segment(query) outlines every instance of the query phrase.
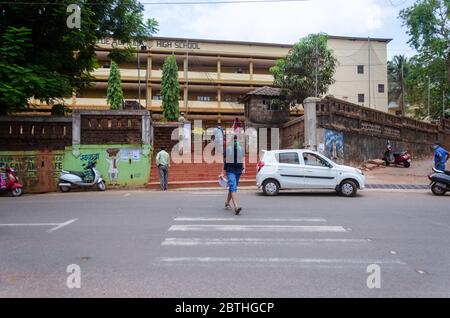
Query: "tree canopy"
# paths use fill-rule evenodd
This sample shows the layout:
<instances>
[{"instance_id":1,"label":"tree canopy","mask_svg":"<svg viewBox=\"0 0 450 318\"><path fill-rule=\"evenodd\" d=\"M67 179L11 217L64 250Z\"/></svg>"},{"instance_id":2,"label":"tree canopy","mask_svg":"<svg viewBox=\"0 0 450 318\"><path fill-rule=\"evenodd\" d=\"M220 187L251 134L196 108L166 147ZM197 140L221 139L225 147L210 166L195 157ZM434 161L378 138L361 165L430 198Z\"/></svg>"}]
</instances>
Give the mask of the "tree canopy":
<instances>
[{"instance_id":1,"label":"tree canopy","mask_svg":"<svg viewBox=\"0 0 450 318\"><path fill-rule=\"evenodd\" d=\"M406 79L406 85L408 90L407 99L410 104L420 105L418 117L425 117L428 112L428 90L430 90L430 111L431 117L436 118L442 116L442 107L448 107L450 99L450 0L417 0L413 5L401 11L399 15L408 30L407 32L410 38L408 42L413 49L417 50L417 54L410 58L409 73Z\"/></svg>"},{"instance_id":2,"label":"tree canopy","mask_svg":"<svg viewBox=\"0 0 450 318\"><path fill-rule=\"evenodd\" d=\"M139 42L157 31L157 23L155 19L143 20L143 5L136 0L90 0L84 1L62 0L57 2L51 1L28 1L20 2L4 1L0 2L0 71L0 114L15 112L26 108L30 97L51 103L58 99L71 96L73 92L88 87L92 79L90 72L97 67L95 48L97 41L104 38L110 38L119 43ZM67 27L67 19L70 14L66 11L68 5L77 1L81 9L81 22L80 29ZM117 48L111 53L116 61L131 51L133 46L128 45L128 50L121 51Z\"/></svg>"},{"instance_id":3,"label":"tree canopy","mask_svg":"<svg viewBox=\"0 0 450 318\"><path fill-rule=\"evenodd\" d=\"M123 92L121 86L121 78L120 71L116 62L112 61L111 63L110 72L108 80L107 99L108 104L110 105L111 109L118 110L122 109L123 99Z\"/></svg>"},{"instance_id":4,"label":"tree canopy","mask_svg":"<svg viewBox=\"0 0 450 318\"><path fill-rule=\"evenodd\" d=\"M161 87L161 91L163 114L164 118L169 121L174 121L178 119L179 113L179 91L178 72L178 68L175 55L169 55L165 60L163 65Z\"/></svg>"},{"instance_id":5,"label":"tree canopy","mask_svg":"<svg viewBox=\"0 0 450 318\"><path fill-rule=\"evenodd\" d=\"M316 96L316 87L317 89L317 96L324 95L327 91L329 86L334 83L333 77L337 66L337 60L334 56L332 50L327 48L327 35L323 34L311 34L296 43L285 58L277 60L275 65L271 69L274 79L274 85L281 88L281 99L289 105L300 104L306 97Z\"/></svg>"}]
</instances>

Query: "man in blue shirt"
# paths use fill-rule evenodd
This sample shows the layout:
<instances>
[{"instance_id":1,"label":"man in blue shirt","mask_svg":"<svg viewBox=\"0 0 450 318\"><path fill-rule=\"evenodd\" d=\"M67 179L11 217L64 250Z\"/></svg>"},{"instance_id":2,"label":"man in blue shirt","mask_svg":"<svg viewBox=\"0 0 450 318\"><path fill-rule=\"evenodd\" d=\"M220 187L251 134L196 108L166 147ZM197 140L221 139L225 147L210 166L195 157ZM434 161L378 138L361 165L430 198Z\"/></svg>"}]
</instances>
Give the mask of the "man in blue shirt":
<instances>
[{"instance_id":1,"label":"man in blue shirt","mask_svg":"<svg viewBox=\"0 0 450 318\"><path fill-rule=\"evenodd\" d=\"M439 170L444 171L446 167L445 168L446 163L450 157L448 151L445 150L440 144L441 143L436 143L433 145L434 153L434 161L435 169Z\"/></svg>"}]
</instances>

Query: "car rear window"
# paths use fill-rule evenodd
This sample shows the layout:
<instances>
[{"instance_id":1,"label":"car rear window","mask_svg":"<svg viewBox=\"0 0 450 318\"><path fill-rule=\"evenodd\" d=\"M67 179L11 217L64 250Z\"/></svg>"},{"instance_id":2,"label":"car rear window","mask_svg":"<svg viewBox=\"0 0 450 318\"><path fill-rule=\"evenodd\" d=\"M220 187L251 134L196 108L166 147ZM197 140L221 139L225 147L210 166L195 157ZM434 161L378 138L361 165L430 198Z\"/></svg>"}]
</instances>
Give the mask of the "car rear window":
<instances>
[{"instance_id":1,"label":"car rear window","mask_svg":"<svg viewBox=\"0 0 450 318\"><path fill-rule=\"evenodd\" d=\"M276 158L279 163L292 164L299 164L299 157L297 152L284 152L276 154Z\"/></svg>"}]
</instances>

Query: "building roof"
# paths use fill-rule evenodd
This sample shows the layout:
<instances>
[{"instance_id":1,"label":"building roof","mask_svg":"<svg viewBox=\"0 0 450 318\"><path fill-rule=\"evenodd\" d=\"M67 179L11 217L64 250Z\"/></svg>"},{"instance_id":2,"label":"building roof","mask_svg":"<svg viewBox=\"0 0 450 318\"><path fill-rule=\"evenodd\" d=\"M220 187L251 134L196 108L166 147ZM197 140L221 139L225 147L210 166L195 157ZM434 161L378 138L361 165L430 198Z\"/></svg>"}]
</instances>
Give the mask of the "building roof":
<instances>
[{"instance_id":1,"label":"building roof","mask_svg":"<svg viewBox=\"0 0 450 318\"><path fill-rule=\"evenodd\" d=\"M261 87L247 93L246 96L250 95L269 96L279 96L280 94L280 90L281 89L272 87L266 86L262 87Z\"/></svg>"},{"instance_id":2,"label":"building roof","mask_svg":"<svg viewBox=\"0 0 450 318\"><path fill-rule=\"evenodd\" d=\"M233 44L242 45L269 46L291 48L294 44L278 43L270 43L245 41L227 40L202 39L187 38L175 37L160 37L152 37L149 39L156 40L183 41L203 42L208 43ZM357 41L367 41L369 40L375 42L383 42L388 43L393 40L389 38L379 38L359 37L343 36L327 35L329 39L335 39Z\"/></svg>"}]
</instances>

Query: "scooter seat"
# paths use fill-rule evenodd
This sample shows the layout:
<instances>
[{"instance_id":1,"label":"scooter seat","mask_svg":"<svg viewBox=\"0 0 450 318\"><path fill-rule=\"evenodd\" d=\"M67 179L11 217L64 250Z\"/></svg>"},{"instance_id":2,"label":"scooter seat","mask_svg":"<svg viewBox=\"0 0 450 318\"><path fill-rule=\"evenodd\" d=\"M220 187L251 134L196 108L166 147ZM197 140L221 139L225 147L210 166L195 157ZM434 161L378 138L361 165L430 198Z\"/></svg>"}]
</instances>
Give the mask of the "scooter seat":
<instances>
[{"instance_id":1,"label":"scooter seat","mask_svg":"<svg viewBox=\"0 0 450 318\"><path fill-rule=\"evenodd\" d=\"M78 171L67 171L70 173L74 175L78 176L83 179L86 176L85 173Z\"/></svg>"}]
</instances>

